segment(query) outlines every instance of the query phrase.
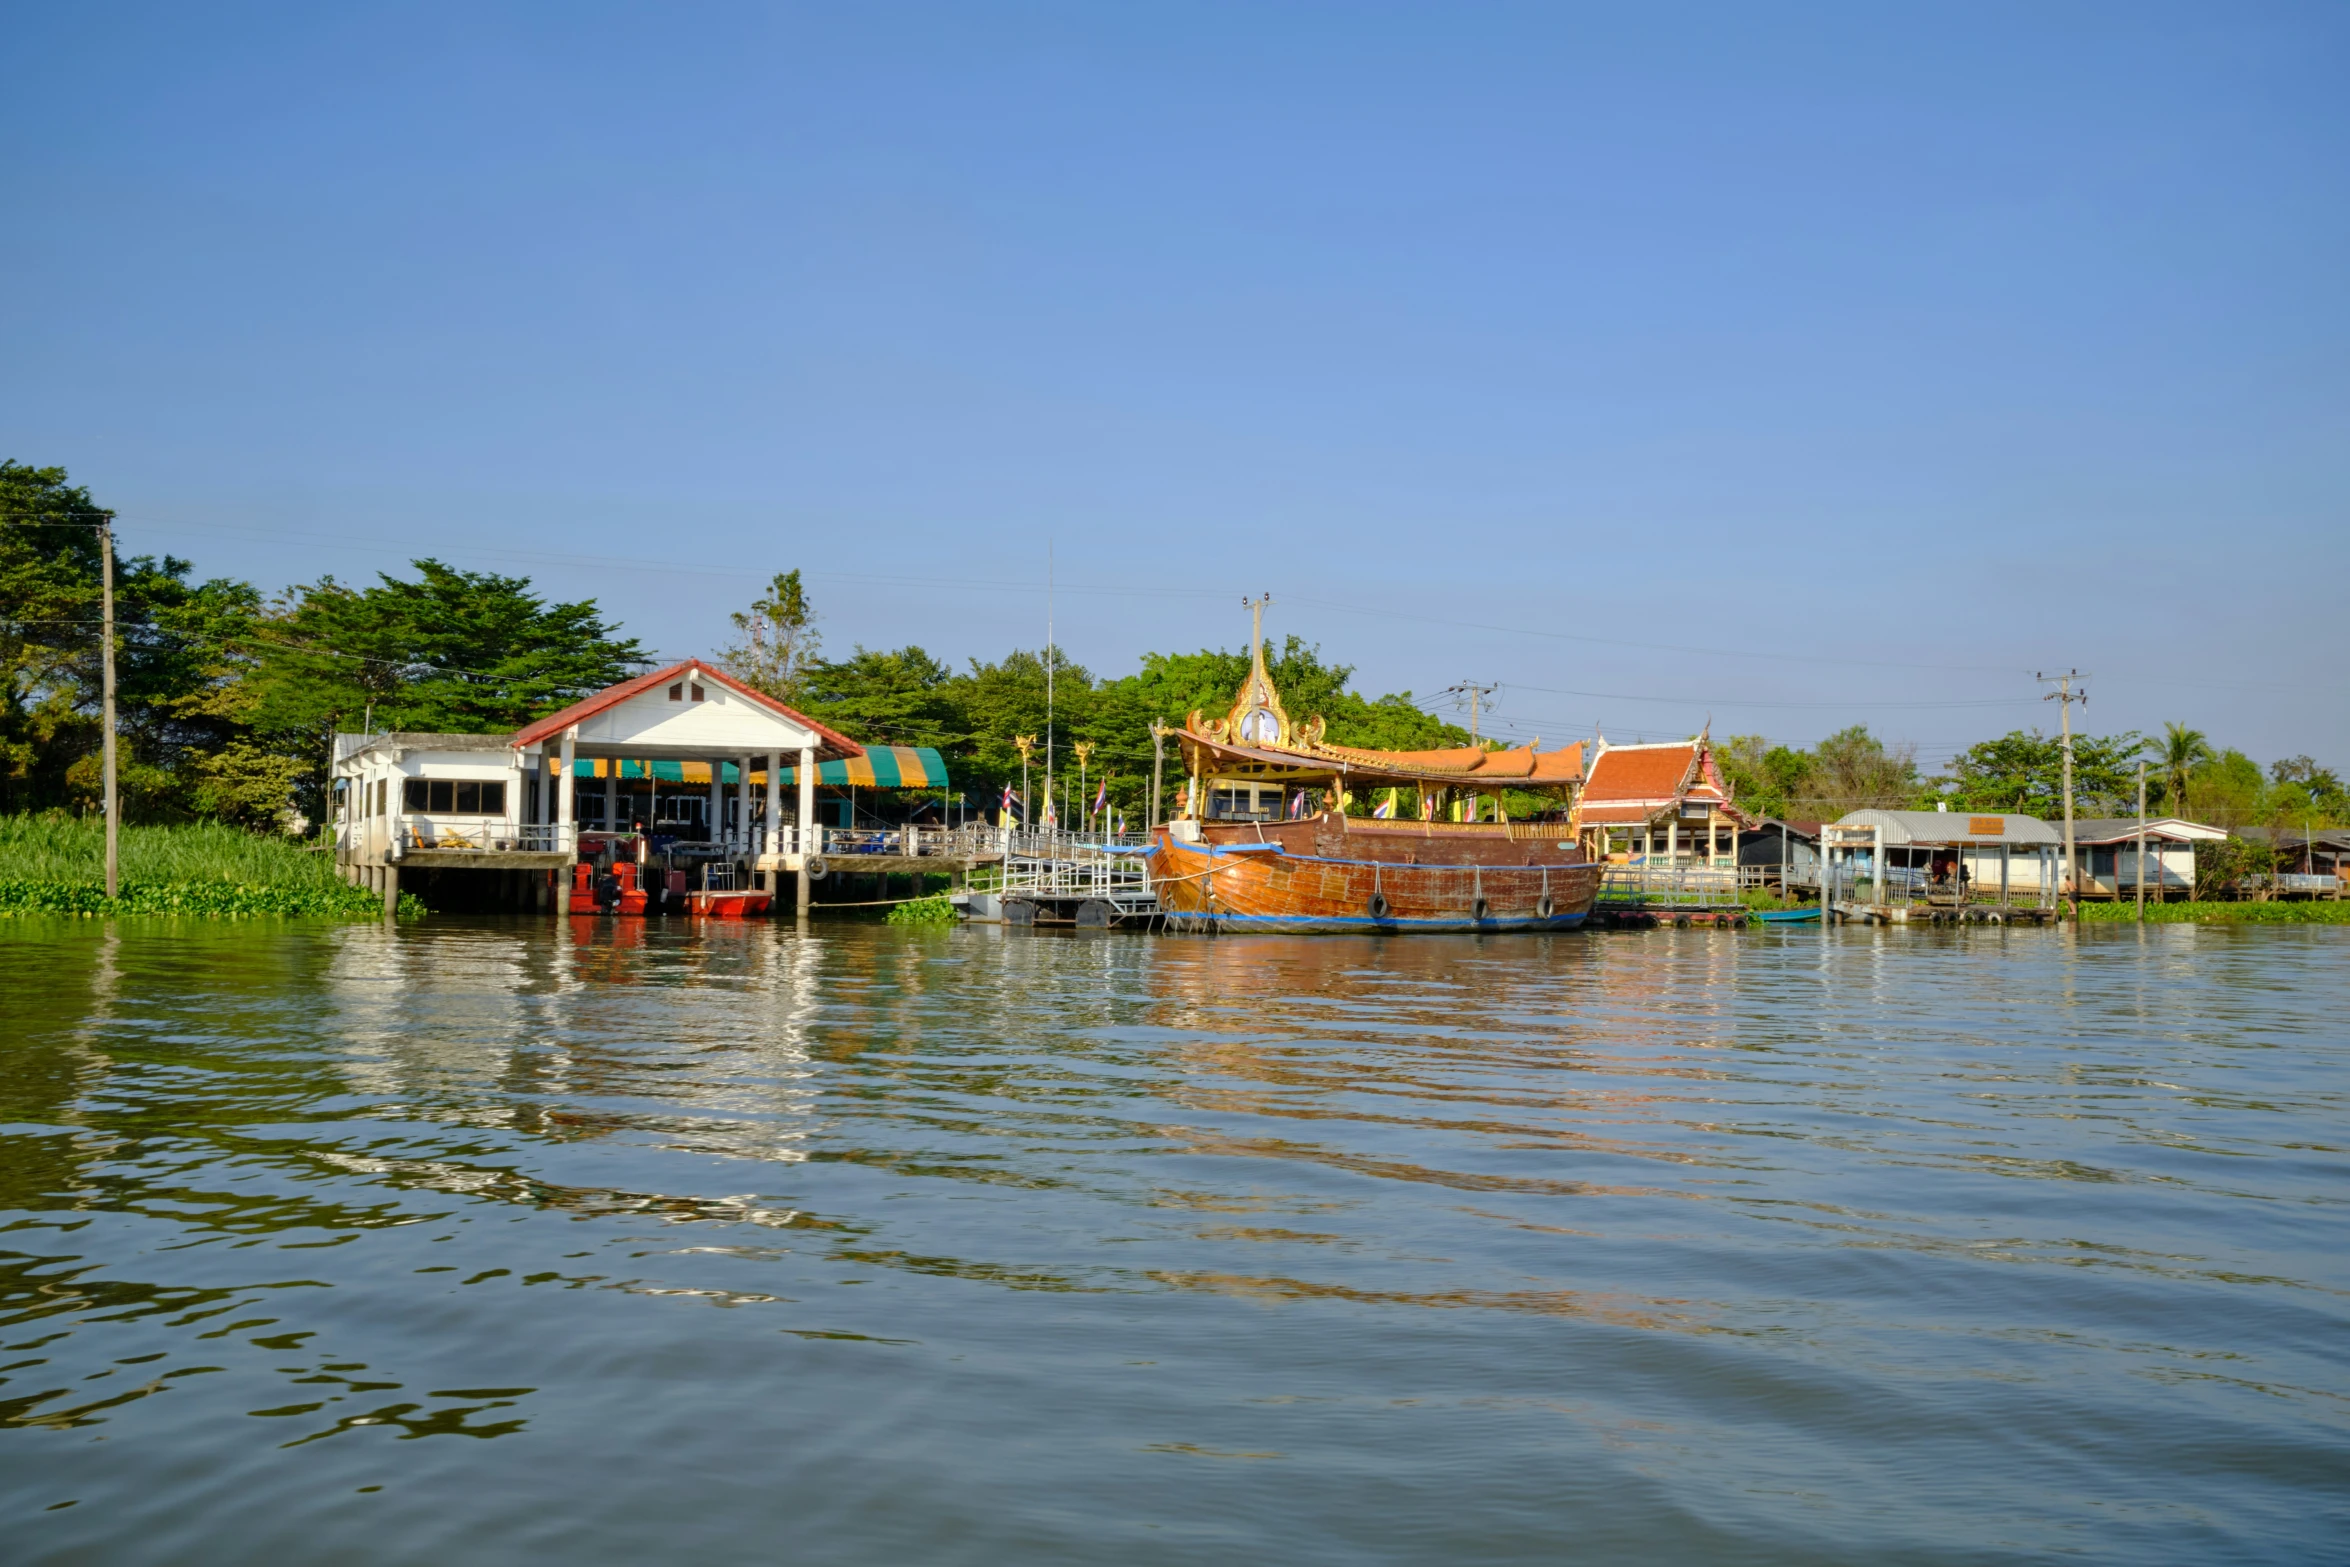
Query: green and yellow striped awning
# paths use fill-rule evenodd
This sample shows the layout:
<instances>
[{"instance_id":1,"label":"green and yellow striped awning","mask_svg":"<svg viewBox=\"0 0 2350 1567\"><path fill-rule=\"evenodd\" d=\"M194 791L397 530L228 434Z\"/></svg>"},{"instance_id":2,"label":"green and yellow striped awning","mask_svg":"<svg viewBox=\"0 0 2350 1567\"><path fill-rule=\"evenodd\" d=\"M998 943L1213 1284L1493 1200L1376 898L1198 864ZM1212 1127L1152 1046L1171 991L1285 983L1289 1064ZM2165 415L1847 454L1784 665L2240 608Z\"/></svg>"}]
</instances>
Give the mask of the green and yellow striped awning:
<instances>
[{"instance_id":1,"label":"green and yellow striped awning","mask_svg":"<svg viewBox=\"0 0 2350 1567\"><path fill-rule=\"evenodd\" d=\"M818 783L825 786L885 788L936 789L948 787L948 773L942 758L935 748L867 746L863 757L819 763ZM787 786L797 786L798 769L794 767L782 771Z\"/></svg>"},{"instance_id":2,"label":"green and yellow striped awning","mask_svg":"<svg viewBox=\"0 0 2350 1567\"><path fill-rule=\"evenodd\" d=\"M867 746L863 757L819 763L818 784L831 787L935 789L948 787L948 771L936 748ZM574 764L575 778L596 780L611 775L623 780L642 779L707 786L712 780L712 767L718 766L723 784L740 787L738 764L695 761L577 758ZM797 788L797 767L783 768L782 781L786 788ZM765 787L765 769L754 767L751 774L754 786Z\"/></svg>"}]
</instances>

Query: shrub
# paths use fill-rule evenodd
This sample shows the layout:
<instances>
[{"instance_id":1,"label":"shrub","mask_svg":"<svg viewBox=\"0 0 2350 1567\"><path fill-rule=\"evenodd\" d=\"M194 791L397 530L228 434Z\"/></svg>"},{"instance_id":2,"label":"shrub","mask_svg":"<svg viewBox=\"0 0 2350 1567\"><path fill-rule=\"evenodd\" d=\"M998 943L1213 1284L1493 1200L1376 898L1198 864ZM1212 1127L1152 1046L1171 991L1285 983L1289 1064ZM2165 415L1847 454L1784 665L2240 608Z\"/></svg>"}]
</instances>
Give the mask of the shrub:
<instances>
[{"instance_id":1,"label":"shrub","mask_svg":"<svg viewBox=\"0 0 2350 1567\"><path fill-rule=\"evenodd\" d=\"M957 923L960 915L946 894L936 894L899 903L891 908L886 917L888 923L900 925L941 925Z\"/></svg>"}]
</instances>

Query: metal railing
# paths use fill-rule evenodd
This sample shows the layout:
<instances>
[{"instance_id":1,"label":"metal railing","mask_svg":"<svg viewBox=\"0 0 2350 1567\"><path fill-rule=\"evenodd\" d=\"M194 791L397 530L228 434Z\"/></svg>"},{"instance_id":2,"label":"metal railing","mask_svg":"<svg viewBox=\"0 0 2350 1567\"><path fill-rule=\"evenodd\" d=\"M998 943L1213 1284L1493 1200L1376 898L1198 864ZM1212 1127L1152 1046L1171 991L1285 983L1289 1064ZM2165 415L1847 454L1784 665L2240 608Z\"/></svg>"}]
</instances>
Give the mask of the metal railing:
<instances>
[{"instance_id":1,"label":"metal railing","mask_svg":"<svg viewBox=\"0 0 2350 1567\"><path fill-rule=\"evenodd\" d=\"M1603 872L1597 899L1599 906L1640 907L1708 908L1741 903L1738 867L1718 867L1633 864L1608 866Z\"/></svg>"},{"instance_id":2,"label":"metal railing","mask_svg":"<svg viewBox=\"0 0 2350 1567\"><path fill-rule=\"evenodd\" d=\"M1156 898L1146 860L1141 854L1114 851L1103 845L1073 846L1063 840L1054 852L1018 852L1005 856L997 889L1004 897L1101 900L1125 911L1156 906Z\"/></svg>"},{"instance_id":3,"label":"metal railing","mask_svg":"<svg viewBox=\"0 0 2350 1567\"><path fill-rule=\"evenodd\" d=\"M1001 854L1004 836L1000 829L979 824L951 827L911 825L887 828L814 826L808 830L809 853L832 857L867 855L946 858L967 860ZM787 826L783 831L788 839L793 831Z\"/></svg>"},{"instance_id":4,"label":"metal railing","mask_svg":"<svg viewBox=\"0 0 2350 1567\"><path fill-rule=\"evenodd\" d=\"M423 816L396 817L391 824L394 840L402 850L455 850L492 853L503 852L555 853L572 851L578 839L575 824L519 824L498 820L451 821Z\"/></svg>"}]
</instances>

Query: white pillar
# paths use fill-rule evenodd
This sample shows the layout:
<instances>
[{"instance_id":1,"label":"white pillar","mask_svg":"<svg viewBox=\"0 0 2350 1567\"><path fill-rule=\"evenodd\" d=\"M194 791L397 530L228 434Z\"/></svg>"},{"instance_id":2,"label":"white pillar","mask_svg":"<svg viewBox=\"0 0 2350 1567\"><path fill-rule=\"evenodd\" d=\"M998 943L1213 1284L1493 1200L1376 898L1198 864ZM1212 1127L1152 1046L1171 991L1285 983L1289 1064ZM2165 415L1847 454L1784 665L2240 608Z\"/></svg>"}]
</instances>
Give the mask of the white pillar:
<instances>
[{"instance_id":1,"label":"white pillar","mask_svg":"<svg viewBox=\"0 0 2350 1567\"><path fill-rule=\"evenodd\" d=\"M766 777L767 781L765 809L766 845L768 852L780 852L783 846L781 830L781 754L771 751L765 758Z\"/></svg>"},{"instance_id":2,"label":"white pillar","mask_svg":"<svg viewBox=\"0 0 2350 1567\"><path fill-rule=\"evenodd\" d=\"M599 764L604 770L604 808L603 819L606 832L613 833L619 832L619 820L617 778L620 763L617 758L599 759Z\"/></svg>"},{"instance_id":3,"label":"white pillar","mask_svg":"<svg viewBox=\"0 0 2350 1567\"><path fill-rule=\"evenodd\" d=\"M560 749L560 777L557 781L556 820L559 827L576 822L575 744L577 731L575 727L563 731ZM559 830L556 836L559 846L562 835Z\"/></svg>"},{"instance_id":4,"label":"white pillar","mask_svg":"<svg viewBox=\"0 0 2350 1567\"><path fill-rule=\"evenodd\" d=\"M741 843L745 852L750 852L752 841L752 757L746 752L738 758L738 822Z\"/></svg>"},{"instance_id":5,"label":"white pillar","mask_svg":"<svg viewBox=\"0 0 2350 1567\"><path fill-rule=\"evenodd\" d=\"M813 746L803 746L799 751L798 774L798 846L801 857L796 883L796 915L802 919L807 919L811 886L805 858L815 852L821 839L814 830L815 791L818 754Z\"/></svg>"},{"instance_id":6,"label":"white pillar","mask_svg":"<svg viewBox=\"0 0 2350 1567\"><path fill-rule=\"evenodd\" d=\"M710 780L708 788L707 811L710 842L715 845L723 841L723 800L722 779L724 762L714 757L709 760Z\"/></svg>"}]
</instances>

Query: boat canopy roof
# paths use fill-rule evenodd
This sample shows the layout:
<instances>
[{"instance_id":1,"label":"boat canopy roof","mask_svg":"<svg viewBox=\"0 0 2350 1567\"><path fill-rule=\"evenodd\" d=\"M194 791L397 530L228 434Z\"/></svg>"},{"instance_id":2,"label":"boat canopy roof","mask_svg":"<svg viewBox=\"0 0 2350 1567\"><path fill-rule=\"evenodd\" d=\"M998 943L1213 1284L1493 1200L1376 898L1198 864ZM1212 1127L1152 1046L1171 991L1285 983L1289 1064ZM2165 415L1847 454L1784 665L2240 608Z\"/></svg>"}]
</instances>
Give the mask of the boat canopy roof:
<instances>
[{"instance_id":1,"label":"boat canopy roof","mask_svg":"<svg viewBox=\"0 0 2350 1567\"><path fill-rule=\"evenodd\" d=\"M1188 771L1210 775L1235 772L1287 781L1329 778L1343 786L1405 784L1539 790L1568 790L1582 781L1584 752L1580 743L1545 752L1535 744L1508 750L1471 746L1415 751L1383 751L1326 742L1322 717L1293 723L1265 667L1261 635L1252 640L1251 669L1228 713L1217 717L1194 709L1177 735Z\"/></svg>"},{"instance_id":2,"label":"boat canopy roof","mask_svg":"<svg viewBox=\"0 0 2350 1567\"><path fill-rule=\"evenodd\" d=\"M1384 751L1328 744L1239 744L1188 726L1178 735L1190 769L1209 774L1237 770L1289 778L1330 777L1347 785L1424 784L1477 788L1541 790L1572 787L1582 778L1582 748L1579 743L1551 751L1528 747L1492 750L1463 747L1429 751Z\"/></svg>"}]
</instances>

